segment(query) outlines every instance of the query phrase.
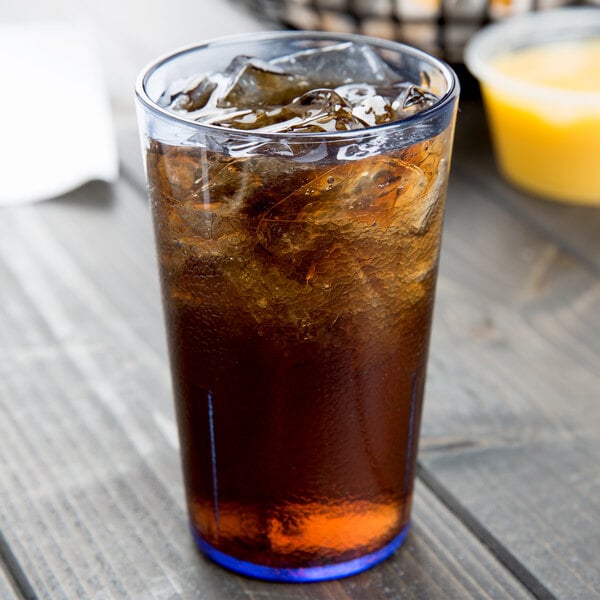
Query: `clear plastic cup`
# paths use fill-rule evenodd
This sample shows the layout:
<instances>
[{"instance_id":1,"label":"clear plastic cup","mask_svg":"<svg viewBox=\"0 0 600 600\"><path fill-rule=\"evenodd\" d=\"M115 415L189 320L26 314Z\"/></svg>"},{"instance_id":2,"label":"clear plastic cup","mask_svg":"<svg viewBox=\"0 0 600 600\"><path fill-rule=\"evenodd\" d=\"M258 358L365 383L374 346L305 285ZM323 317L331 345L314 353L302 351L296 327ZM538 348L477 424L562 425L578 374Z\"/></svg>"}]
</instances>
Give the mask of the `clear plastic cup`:
<instances>
[{"instance_id":1,"label":"clear plastic cup","mask_svg":"<svg viewBox=\"0 0 600 600\"><path fill-rule=\"evenodd\" d=\"M444 206L459 87L456 77L446 64L418 50L391 42L355 36L301 32L271 33L225 39L184 49L152 64L140 76L137 87L138 109L156 236L191 529L200 549L220 565L250 576L279 581L312 581L346 576L368 568L390 555L405 539L409 525L417 445ZM400 120L362 129L315 133L242 131L196 122L162 108L159 99L175 80L217 70L221 73L235 56L250 55L269 61L305 56L316 49L335 52L335 63L319 60L319 82L328 63L346 83L364 81L357 58L362 51L364 72L379 64L376 75L391 70L403 81L421 81L439 97L429 108ZM243 98L257 106L252 84L245 84Z\"/></svg>"},{"instance_id":2,"label":"clear plastic cup","mask_svg":"<svg viewBox=\"0 0 600 600\"><path fill-rule=\"evenodd\" d=\"M502 173L509 181L526 191L552 200L585 204L600 204L600 63L593 58L600 55L600 8L566 8L519 16L485 28L471 39L465 50L465 63L480 83L490 126L497 162Z\"/></svg>"}]
</instances>

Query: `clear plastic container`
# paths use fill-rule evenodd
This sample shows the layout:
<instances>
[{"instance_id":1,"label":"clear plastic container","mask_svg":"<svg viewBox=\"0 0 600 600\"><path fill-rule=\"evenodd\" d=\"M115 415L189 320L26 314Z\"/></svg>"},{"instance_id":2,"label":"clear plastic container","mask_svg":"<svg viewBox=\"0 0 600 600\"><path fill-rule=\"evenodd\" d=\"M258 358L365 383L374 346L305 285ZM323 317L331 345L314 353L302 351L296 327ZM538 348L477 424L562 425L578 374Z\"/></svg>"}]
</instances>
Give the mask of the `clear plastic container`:
<instances>
[{"instance_id":1,"label":"clear plastic container","mask_svg":"<svg viewBox=\"0 0 600 600\"><path fill-rule=\"evenodd\" d=\"M137 87L138 108L157 242L191 528L200 549L220 565L249 576L278 581L313 581L347 576L370 567L394 553L408 532L419 424L445 196L459 88L457 78L446 64L414 48L371 38L305 32L246 35L193 46L158 60L141 74ZM356 130L313 132L237 130L199 122L164 108L159 99L173 83L213 71L224 72L232 59L247 54L277 65L308 61L316 82L341 80L344 84L381 81L416 82L439 97L430 107L400 120ZM257 105L255 78L239 74L233 83L250 106Z\"/></svg>"},{"instance_id":2,"label":"clear plastic container","mask_svg":"<svg viewBox=\"0 0 600 600\"><path fill-rule=\"evenodd\" d=\"M465 63L480 83L489 120L494 148L500 170L509 181L528 192L553 200L591 205L600 203L600 60L600 8L566 8L521 16L485 28L472 39L465 50Z\"/></svg>"}]
</instances>

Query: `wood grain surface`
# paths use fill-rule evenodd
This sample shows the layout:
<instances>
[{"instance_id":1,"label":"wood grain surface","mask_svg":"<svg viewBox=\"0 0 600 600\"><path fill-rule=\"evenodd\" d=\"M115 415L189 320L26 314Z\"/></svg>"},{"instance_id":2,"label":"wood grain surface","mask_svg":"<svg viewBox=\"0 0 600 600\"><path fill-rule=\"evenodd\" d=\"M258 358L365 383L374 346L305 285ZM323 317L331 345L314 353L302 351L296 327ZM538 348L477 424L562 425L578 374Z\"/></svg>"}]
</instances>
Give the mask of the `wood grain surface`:
<instances>
[{"instance_id":1,"label":"wood grain surface","mask_svg":"<svg viewBox=\"0 0 600 600\"><path fill-rule=\"evenodd\" d=\"M3 562L0 565L0 597L4 600L21 600L23 596L19 594L18 590L13 581L13 575L11 572L13 565L9 566Z\"/></svg>"}]
</instances>

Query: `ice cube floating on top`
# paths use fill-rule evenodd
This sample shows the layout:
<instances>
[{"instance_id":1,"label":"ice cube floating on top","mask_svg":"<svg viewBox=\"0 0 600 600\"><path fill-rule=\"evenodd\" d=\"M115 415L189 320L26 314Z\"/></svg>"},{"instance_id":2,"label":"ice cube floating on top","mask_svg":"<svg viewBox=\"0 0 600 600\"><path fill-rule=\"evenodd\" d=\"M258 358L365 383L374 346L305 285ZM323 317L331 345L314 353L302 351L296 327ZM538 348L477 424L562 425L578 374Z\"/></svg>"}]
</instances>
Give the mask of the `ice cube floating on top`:
<instances>
[{"instance_id":1,"label":"ice cube floating on top","mask_svg":"<svg viewBox=\"0 0 600 600\"><path fill-rule=\"evenodd\" d=\"M203 74L172 84L159 99L159 105L190 120L232 129L249 130L264 133L314 133L356 130L401 120L420 112L433 105L439 99L430 89L428 75L422 71L419 82L405 80L396 72L369 46L352 42L345 42L325 47L306 50L267 61L245 56L237 56L223 72Z\"/></svg>"}]
</instances>

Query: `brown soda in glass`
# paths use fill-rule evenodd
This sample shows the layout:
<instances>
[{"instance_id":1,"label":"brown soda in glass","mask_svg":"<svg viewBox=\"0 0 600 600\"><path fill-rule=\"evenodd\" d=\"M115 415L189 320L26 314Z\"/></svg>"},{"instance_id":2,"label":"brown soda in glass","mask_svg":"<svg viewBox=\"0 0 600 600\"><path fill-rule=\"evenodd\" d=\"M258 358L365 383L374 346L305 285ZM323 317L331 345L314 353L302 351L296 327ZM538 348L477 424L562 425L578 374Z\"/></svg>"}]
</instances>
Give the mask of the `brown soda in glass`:
<instances>
[{"instance_id":1,"label":"brown soda in glass","mask_svg":"<svg viewBox=\"0 0 600 600\"><path fill-rule=\"evenodd\" d=\"M353 560L387 545L403 531L409 519L447 175L451 125L434 138L351 161L328 157L310 160L268 155L231 156L205 147L172 146L151 139L147 154L147 167L159 260L187 495L192 526L202 542L235 559L276 568L306 568Z\"/></svg>"}]
</instances>

